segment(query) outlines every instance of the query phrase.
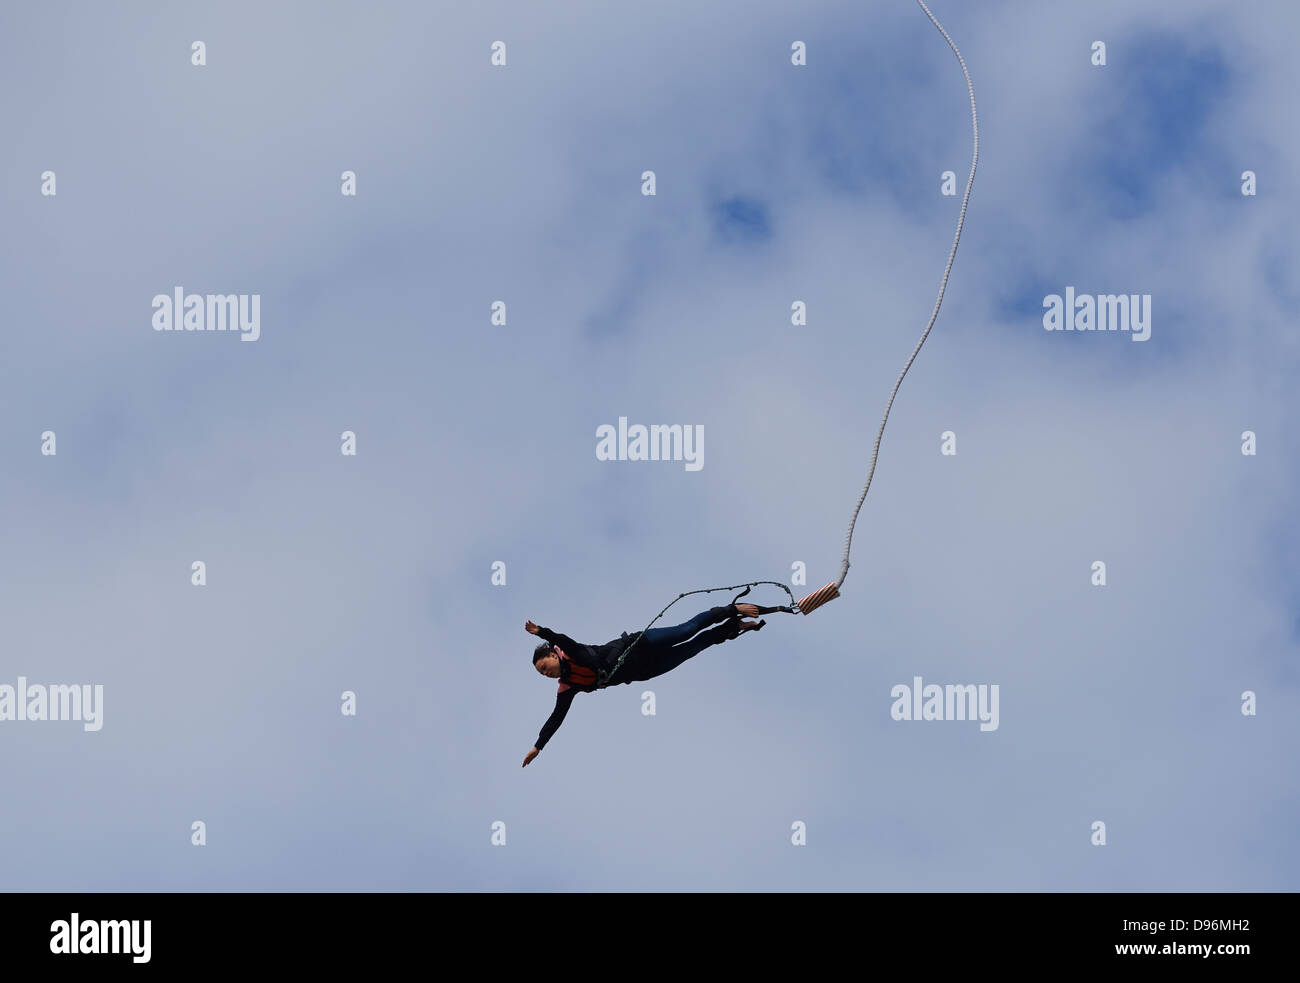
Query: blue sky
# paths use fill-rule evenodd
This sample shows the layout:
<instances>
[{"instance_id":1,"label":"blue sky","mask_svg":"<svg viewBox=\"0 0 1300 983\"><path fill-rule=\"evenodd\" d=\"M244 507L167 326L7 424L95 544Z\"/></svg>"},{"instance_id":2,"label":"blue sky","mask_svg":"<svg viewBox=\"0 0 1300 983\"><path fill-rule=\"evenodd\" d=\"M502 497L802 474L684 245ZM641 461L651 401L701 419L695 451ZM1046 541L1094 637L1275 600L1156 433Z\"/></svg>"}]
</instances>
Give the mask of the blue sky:
<instances>
[{"instance_id":1,"label":"blue sky","mask_svg":"<svg viewBox=\"0 0 1300 983\"><path fill-rule=\"evenodd\" d=\"M17 890L1295 890L1297 745L1296 304L1295 4L931 3L970 66L981 114L981 167L942 315L896 400L841 600L709 651L655 682L583 696L539 759L519 769L553 703L554 685L529 669L526 618L597 644L640 627L681 590L808 572L808 591L832 579L886 395L932 308L959 202L938 193L940 173L969 168L969 107L956 59L914 3L604 5L436 4L10 8L3 17L0 279L12 313L0 349L0 491L8 520L0 525L0 682L103 683L105 727L0 722L6 885ZM154 333L150 299L175 287L262 295L261 339ZM1042 331L1042 297L1065 289L1153 295L1152 339ZM930 682L999 684L1001 727L892 721L890 688L917 675ZM597 426L634 422L704 426L704 467L595 459ZM358 173L358 197L339 196L340 172ZM489 66L493 40L508 42L508 67ZM209 586L189 585L192 560L207 562ZM58 172L58 196L38 194L43 170ZM789 65L791 41L807 42L808 66ZM358 716L339 715L341 691L357 692ZM358 434L357 457L338 454L343 429ZM58 432L57 457L38 453L43 430ZM808 303L808 326L788 323L793 300ZM193 820L208 824L208 846L189 845ZM188 64L194 39L207 42L208 65ZM1107 41L1108 65L1089 64L1092 41ZM1108 563L1108 586L1089 585L1095 559ZM508 326L488 323L496 299L508 302ZM1258 196L1239 194L1245 169L1258 173ZM1089 845L1093 821L1107 822L1108 845ZM1258 455L1240 455L1244 429L1258 433ZM1258 693L1258 716L1239 713L1245 689ZM957 433L958 455L938 454L943 431ZM793 821L807 823L808 846L790 845Z\"/></svg>"}]
</instances>

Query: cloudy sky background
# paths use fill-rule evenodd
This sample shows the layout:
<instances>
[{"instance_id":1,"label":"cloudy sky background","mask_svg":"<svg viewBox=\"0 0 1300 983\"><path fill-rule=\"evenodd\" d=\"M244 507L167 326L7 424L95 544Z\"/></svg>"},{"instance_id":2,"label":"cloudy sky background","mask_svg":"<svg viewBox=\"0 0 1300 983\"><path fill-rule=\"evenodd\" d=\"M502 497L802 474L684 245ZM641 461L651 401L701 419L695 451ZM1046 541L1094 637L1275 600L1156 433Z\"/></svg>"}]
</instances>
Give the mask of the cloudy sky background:
<instances>
[{"instance_id":1,"label":"cloudy sky background","mask_svg":"<svg viewBox=\"0 0 1300 983\"><path fill-rule=\"evenodd\" d=\"M981 167L942 316L896 401L841 600L708 651L665 678L582 697L541 757L520 769L555 696L529 666L526 618L593 643L640 628L679 591L808 572L808 591L833 579L884 401L933 304L960 200L939 195L940 172L969 169L970 128L964 81L950 50L914 2L437 4L9 5L1 15L0 281L10 312L0 347L0 682L103 683L104 730L67 723L0 723L2 886L15 890L1296 890L1300 537L1295 526L1299 159L1295 3L932 3L971 68L981 115ZM190 292L261 294L262 339L153 332L151 298L180 285ZM1065 289L1153 295L1152 339L1042 331L1042 297ZM918 674L928 682L999 684L1001 726L890 720L890 688ZM628 421L704 426L704 466L595 460L596 427ZM677 605L671 624L726 596ZM494 40L508 42L508 67L488 64ZM45 169L58 172L57 198L38 194ZM808 43L808 67L789 65L793 40ZM1239 194L1244 169L1258 172L1258 197ZM207 42L207 67L189 65L191 41ZM58 456L40 455L41 431L57 431ZM358 716L339 714L341 691L358 693ZM207 562L208 587L189 585L193 560ZM338 453L344 429L359 435L355 459ZM1108 42L1108 66L1090 65L1092 41ZM338 193L346 169L359 175L356 199ZM793 300L808 303L808 326L789 324ZM942 431L956 431L958 456L939 455ZM509 304L506 328L488 323L496 299ZM1089 585L1096 559L1108 563L1109 586ZM1258 433L1258 456L1239 453L1244 429ZM192 821L207 823L208 846L190 846ZM1245 689L1258 693L1258 717L1240 714ZM657 197L639 194L645 169L657 172ZM1108 846L1089 844L1093 821L1107 823ZM790 845L792 822L807 823L807 847Z\"/></svg>"}]
</instances>

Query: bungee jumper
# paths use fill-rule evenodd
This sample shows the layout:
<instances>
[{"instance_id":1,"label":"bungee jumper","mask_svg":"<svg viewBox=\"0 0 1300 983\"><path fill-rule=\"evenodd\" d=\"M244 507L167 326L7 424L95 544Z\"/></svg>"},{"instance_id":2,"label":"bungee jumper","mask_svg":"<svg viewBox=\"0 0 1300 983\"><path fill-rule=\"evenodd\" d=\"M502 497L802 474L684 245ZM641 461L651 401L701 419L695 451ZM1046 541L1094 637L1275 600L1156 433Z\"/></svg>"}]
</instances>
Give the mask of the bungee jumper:
<instances>
[{"instance_id":1,"label":"bungee jumper","mask_svg":"<svg viewBox=\"0 0 1300 983\"><path fill-rule=\"evenodd\" d=\"M885 427L900 387L937 321L963 230L978 163L979 131L973 81L958 47L922 0L915 1L950 47L962 71L969 97L972 132L972 159L953 240L930 317L890 392L874 443L866 479L851 516L845 538L839 574L835 580L796 602L787 586L777 581L757 581L731 587L706 588L680 593L634 638L627 633L601 646L587 646L528 621L525 630L545 640L533 652L532 663L540 674L560 680L556 705L523 763L525 767L534 760L562 723L577 692L591 692L611 685L647 680L668 672L706 648L738 637L742 632L761 629L765 623L741 620L777 611L806 615L839 596L849 570L851 548L856 522L873 480ZM679 600L693 594L737 589L746 587L729 605L711 608L679 626L656 629L652 626ZM737 603L752 587L767 583L783 589L792 601L789 605L769 608Z\"/></svg>"},{"instance_id":2,"label":"bungee jumper","mask_svg":"<svg viewBox=\"0 0 1300 983\"><path fill-rule=\"evenodd\" d=\"M734 601L729 605L715 606L676 626L645 630L637 636L624 632L620 637L602 645L584 645L563 634L527 621L524 630L544 640L532 652L533 667L544 676L559 680L555 707L543 726L536 742L523 761L524 768L539 754L564 720L577 692L592 692L610 686L648 680L669 672L707 648L763 627L767 621L742 620L780 611L792 611L788 606L767 607Z\"/></svg>"}]
</instances>

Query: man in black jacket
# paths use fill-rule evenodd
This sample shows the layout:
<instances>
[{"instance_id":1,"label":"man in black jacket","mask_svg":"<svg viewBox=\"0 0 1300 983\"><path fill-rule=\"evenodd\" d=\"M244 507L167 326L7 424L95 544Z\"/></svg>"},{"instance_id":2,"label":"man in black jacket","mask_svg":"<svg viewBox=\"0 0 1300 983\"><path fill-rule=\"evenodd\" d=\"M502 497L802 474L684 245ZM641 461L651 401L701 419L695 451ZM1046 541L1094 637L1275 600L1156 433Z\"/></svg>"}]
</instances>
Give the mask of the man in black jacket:
<instances>
[{"instance_id":1,"label":"man in black jacket","mask_svg":"<svg viewBox=\"0 0 1300 983\"><path fill-rule=\"evenodd\" d=\"M537 756L564 720L574 697L579 692L591 692L609 685L648 680L672 670L707 647L735 638L745 631L760 629L766 622L742 621L742 617L755 617L770 610L750 604L732 604L712 608L678 626L647 630L642 637L623 633L619 638L602 645L586 645L527 620L525 630L545 640L533 651L533 665L541 675L560 680L555 708L543 726L536 743L523 760L524 768ZM619 658L630 648L626 658L618 667ZM717 625L706 632L701 630L711 625Z\"/></svg>"}]
</instances>

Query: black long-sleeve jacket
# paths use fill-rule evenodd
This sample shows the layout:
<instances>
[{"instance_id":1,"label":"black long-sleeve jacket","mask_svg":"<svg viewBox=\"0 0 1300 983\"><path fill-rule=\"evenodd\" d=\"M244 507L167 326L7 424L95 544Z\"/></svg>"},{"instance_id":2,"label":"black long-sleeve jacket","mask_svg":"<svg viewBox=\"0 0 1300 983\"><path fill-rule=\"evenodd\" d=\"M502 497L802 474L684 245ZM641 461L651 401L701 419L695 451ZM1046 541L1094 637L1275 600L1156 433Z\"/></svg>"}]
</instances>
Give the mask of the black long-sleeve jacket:
<instances>
[{"instance_id":1,"label":"black long-sleeve jacket","mask_svg":"<svg viewBox=\"0 0 1300 983\"><path fill-rule=\"evenodd\" d=\"M544 640L558 646L572 663L599 672L608 672L613 669L623 651L634 642L637 636L624 633L618 638L602 645L594 646L584 645L563 634L554 632L547 628L539 627L537 635ZM572 677L569 665L561 659L561 674L555 707L540 731L535 747L541 751L564 720L577 692L590 692L599 688L594 684L583 684Z\"/></svg>"}]
</instances>

